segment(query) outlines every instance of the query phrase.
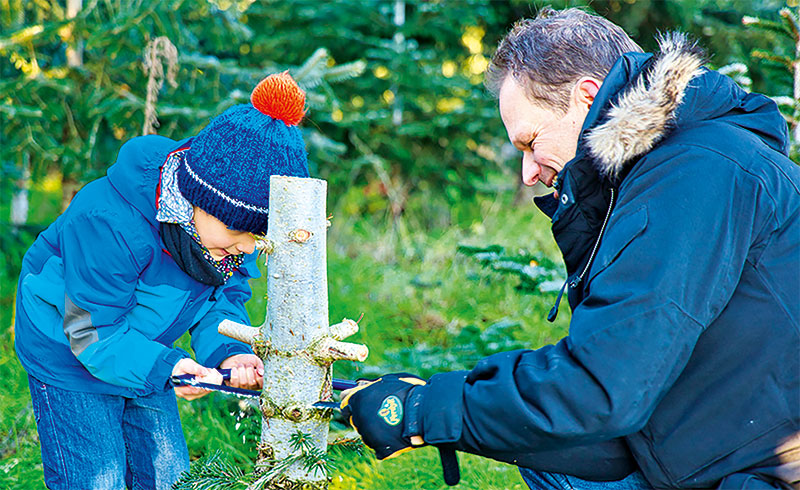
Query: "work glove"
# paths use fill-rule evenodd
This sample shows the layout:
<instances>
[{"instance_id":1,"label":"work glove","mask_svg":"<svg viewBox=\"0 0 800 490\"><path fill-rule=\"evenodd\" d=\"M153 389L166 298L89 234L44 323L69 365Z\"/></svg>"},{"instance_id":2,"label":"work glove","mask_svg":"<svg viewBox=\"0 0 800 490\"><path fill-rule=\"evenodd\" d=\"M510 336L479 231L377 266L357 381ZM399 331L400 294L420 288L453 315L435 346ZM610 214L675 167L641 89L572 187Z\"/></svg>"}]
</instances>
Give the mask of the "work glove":
<instances>
[{"instance_id":1,"label":"work glove","mask_svg":"<svg viewBox=\"0 0 800 490\"><path fill-rule=\"evenodd\" d=\"M392 458L416 448L426 445L420 434L418 418L422 396L417 396L412 392L415 388L427 384L423 379L413 375L402 373L387 375L344 392L340 405L344 417L361 436L365 444L374 450L379 460ZM440 457L443 468L445 482L449 485L456 485L460 478L457 459L453 449L439 447Z\"/></svg>"}]
</instances>

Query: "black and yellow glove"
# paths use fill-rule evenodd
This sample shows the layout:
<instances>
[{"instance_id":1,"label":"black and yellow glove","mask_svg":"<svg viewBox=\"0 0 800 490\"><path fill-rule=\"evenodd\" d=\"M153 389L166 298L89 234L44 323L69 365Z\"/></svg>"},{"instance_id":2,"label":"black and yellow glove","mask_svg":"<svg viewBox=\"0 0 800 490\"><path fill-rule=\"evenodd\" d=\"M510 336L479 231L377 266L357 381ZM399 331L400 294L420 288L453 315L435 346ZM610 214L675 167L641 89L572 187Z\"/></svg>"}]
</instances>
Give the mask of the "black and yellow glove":
<instances>
[{"instance_id":1,"label":"black and yellow glove","mask_svg":"<svg viewBox=\"0 0 800 490\"><path fill-rule=\"evenodd\" d=\"M414 389L426 384L424 380L416 376L408 374L390 374L359 386L343 393L343 398L340 405L344 417L362 437L364 443L375 451L379 460L391 458L425 445L418 426L418 416L422 397L413 394ZM445 482L449 485L456 485L460 478L457 461L454 450L439 448Z\"/></svg>"}]
</instances>

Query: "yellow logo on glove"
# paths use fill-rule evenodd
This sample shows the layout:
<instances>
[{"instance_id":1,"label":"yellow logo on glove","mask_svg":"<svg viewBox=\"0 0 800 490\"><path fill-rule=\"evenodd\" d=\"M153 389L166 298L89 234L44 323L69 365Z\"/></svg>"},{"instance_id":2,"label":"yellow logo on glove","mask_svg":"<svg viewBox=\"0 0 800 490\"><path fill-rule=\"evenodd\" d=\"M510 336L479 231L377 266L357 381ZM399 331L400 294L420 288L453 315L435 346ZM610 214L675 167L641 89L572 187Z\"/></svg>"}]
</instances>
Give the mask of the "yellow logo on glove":
<instances>
[{"instance_id":1,"label":"yellow logo on glove","mask_svg":"<svg viewBox=\"0 0 800 490\"><path fill-rule=\"evenodd\" d=\"M392 395L385 398L382 403L378 412L378 414L388 425L393 426L397 425L401 422L403 415L403 408L400 400L396 395Z\"/></svg>"}]
</instances>

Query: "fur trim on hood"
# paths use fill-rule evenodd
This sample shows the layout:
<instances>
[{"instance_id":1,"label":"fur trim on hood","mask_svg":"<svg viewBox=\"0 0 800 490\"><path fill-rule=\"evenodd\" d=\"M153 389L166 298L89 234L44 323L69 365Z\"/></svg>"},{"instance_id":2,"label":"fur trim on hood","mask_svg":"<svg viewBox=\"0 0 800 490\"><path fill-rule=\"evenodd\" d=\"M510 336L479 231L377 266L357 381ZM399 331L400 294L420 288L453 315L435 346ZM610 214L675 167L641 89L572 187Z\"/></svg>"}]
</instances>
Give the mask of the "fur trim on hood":
<instances>
[{"instance_id":1,"label":"fur trim on hood","mask_svg":"<svg viewBox=\"0 0 800 490\"><path fill-rule=\"evenodd\" d=\"M703 51L683 33L672 32L659 37L659 50L645 76L639 76L608 111L608 119L591 130L587 137L589 150L596 160L601 174L616 179L626 162L647 152L667 134L674 120L676 110L682 102L684 93L690 81L702 72L701 68L705 60Z\"/></svg>"}]
</instances>

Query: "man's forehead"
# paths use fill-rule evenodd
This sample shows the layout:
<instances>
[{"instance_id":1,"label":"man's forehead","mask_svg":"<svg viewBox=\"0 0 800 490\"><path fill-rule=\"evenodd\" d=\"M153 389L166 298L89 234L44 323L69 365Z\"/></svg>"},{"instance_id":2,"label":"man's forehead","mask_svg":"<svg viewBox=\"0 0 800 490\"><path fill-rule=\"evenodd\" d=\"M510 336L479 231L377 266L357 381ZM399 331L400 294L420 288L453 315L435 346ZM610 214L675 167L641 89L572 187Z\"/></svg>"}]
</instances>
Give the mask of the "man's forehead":
<instances>
[{"instance_id":1,"label":"man's forehead","mask_svg":"<svg viewBox=\"0 0 800 490\"><path fill-rule=\"evenodd\" d=\"M524 96L524 91L518 82L514 78L511 74L508 74L501 85L498 94L500 100L501 106L503 103L503 99L512 99L522 95Z\"/></svg>"}]
</instances>

